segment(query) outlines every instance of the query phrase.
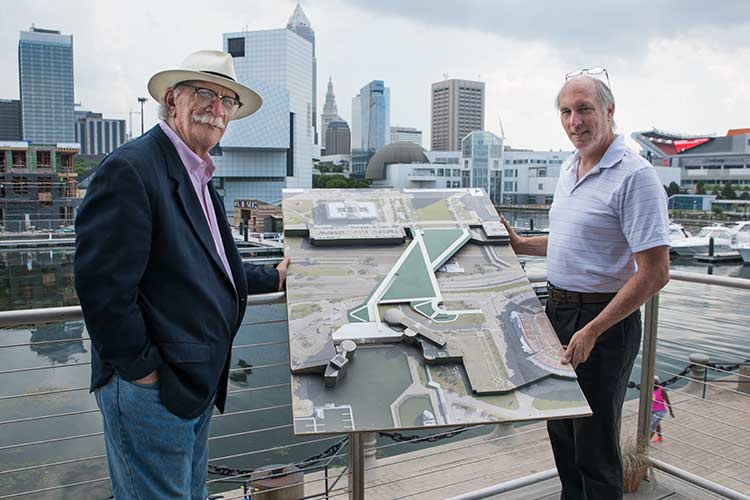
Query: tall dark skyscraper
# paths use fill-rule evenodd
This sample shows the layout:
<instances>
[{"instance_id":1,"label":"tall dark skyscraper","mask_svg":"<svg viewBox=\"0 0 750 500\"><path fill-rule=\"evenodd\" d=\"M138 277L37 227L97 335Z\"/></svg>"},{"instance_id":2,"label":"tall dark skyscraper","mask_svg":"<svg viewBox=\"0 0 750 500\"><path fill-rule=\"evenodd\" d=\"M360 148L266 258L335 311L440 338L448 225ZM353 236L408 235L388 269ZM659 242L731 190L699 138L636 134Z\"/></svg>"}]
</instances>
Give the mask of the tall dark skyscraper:
<instances>
[{"instance_id":1,"label":"tall dark skyscraper","mask_svg":"<svg viewBox=\"0 0 750 500\"><path fill-rule=\"evenodd\" d=\"M314 144L319 144L319 140L317 122L317 64L315 42L315 33L311 26L310 22L304 13L300 4L298 2L294 11L287 24L287 28L307 40L312 44L312 123L314 139Z\"/></svg>"},{"instance_id":2,"label":"tall dark skyscraper","mask_svg":"<svg viewBox=\"0 0 750 500\"><path fill-rule=\"evenodd\" d=\"M21 30L18 49L18 60L23 132L23 139L42 144L71 143L75 141L74 89L73 72L73 35L62 35L60 31L36 28L32 26L28 32Z\"/></svg>"}]
</instances>

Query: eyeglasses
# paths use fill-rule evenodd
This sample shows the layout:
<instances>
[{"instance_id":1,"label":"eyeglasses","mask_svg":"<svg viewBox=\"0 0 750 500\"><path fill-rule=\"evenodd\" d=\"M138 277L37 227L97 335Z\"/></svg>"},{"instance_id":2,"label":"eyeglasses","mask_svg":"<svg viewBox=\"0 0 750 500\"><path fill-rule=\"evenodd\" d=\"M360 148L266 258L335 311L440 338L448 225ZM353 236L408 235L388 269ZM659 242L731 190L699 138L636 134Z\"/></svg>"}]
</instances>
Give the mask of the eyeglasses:
<instances>
[{"instance_id":1,"label":"eyeglasses","mask_svg":"<svg viewBox=\"0 0 750 500\"><path fill-rule=\"evenodd\" d=\"M564 76L566 81L571 78L578 76L584 75L588 75L601 80L601 75L604 75L607 85L611 91L612 89L607 70L605 68L597 67L592 68L586 68L576 71L568 73Z\"/></svg>"},{"instance_id":2,"label":"eyeglasses","mask_svg":"<svg viewBox=\"0 0 750 500\"><path fill-rule=\"evenodd\" d=\"M195 86L188 84L182 83L178 85L189 87L193 89L196 100L197 106L204 108L212 105L216 99L220 99L223 108L229 117L234 116L243 104L237 98L230 96L222 96L209 89Z\"/></svg>"}]
</instances>

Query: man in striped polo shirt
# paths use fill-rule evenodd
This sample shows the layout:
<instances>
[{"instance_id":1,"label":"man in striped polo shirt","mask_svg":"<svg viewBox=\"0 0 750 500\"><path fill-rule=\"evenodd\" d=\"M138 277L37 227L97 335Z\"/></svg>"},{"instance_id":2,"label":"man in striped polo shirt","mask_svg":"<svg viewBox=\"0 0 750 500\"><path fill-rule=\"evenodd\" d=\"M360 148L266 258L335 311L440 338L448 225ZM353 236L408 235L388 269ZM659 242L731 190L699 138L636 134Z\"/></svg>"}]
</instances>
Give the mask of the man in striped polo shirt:
<instances>
[{"instance_id":1,"label":"man in striped polo shirt","mask_svg":"<svg viewBox=\"0 0 750 500\"><path fill-rule=\"evenodd\" d=\"M614 133L614 99L608 85L586 74L567 79L556 99L562 126L577 150L562 166L551 209L549 236L519 237L502 218L516 253L546 256L549 294L546 312L564 348L562 362L573 364L579 383L593 411L592 417L548 421L548 430L562 486L561 500L615 500L623 497L623 475L619 441L620 417L628 380L641 340L640 306L669 281L669 241L667 202L664 189L652 166L625 145L624 137Z\"/></svg>"}]
</instances>

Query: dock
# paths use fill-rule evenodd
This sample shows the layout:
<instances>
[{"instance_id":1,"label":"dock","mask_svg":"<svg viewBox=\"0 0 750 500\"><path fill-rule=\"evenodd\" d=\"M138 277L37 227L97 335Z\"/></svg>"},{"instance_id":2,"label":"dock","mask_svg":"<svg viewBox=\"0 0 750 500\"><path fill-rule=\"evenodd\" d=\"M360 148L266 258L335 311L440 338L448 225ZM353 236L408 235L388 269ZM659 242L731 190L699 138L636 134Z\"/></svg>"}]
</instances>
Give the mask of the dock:
<instances>
[{"instance_id":1,"label":"dock","mask_svg":"<svg viewBox=\"0 0 750 500\"><path fill-rule=\"evenodd\" d=\"M694 260L701 262L714 263L737 262L741 261L742 259L739 253L735 251L736 252L727 252L717 253L713 255L707 254L697 254L693 256Z\"/></svg>"}]
</instances>

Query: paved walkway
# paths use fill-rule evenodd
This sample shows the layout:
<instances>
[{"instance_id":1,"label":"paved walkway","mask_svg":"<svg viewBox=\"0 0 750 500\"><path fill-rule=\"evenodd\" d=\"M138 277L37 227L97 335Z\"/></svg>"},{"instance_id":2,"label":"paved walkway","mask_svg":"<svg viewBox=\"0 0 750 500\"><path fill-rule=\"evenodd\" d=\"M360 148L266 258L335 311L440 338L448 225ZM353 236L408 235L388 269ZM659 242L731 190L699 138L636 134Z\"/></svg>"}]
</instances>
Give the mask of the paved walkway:
<instances>
[{"instance_id":1,"label":"paved walkway","mask_svg":"<svg viewBox=\"0 0 750 500\"><path fill-rule=\"evenodd\" d=\"M380 459L367 471L366 498L370 500L422 499L441 499L472 491L553 468L553 461L545 426L541 422L518 428L510 435L488 435ZM750 396L722 389L736 390L737 383L718 383L708 389L707 400L670 390L670 397L675 407L676 419L667 417L663 423L664 442L650 445L650 456L750 496L750 453ZM639 495L627 496L633 500L715 498L711 495L669 476L657 472L656 484L645 483ZM527 500L550 500L558 497L559 481L554 479L492 498ZM623 438L636 435L638 400L626 402L623 421ZM323 493L322 473L305 474L305 496ZM347 500L345 476L336 487L337 493L331 499ZM408 450L408 443L395 445ZM255 494L254 499L272 498Z\"/></svg>"}]
</instances>

